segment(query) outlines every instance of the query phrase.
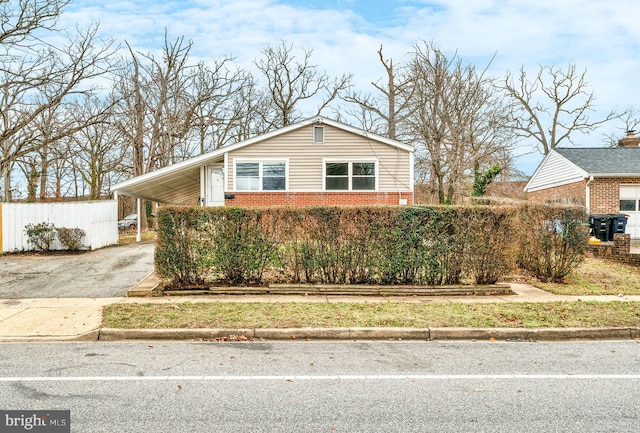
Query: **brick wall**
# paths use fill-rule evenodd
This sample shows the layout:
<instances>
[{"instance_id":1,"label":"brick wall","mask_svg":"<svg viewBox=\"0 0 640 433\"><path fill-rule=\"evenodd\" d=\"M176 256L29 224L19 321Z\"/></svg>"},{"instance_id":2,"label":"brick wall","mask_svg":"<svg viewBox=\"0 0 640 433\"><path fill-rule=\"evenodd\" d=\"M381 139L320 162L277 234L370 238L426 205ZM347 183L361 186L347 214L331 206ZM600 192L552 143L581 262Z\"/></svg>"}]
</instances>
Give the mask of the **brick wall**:
<instances>
[{"instance_id":1,"label":"brick wall","mask_svg":"<svg viewBox=\"0 0 640 433\"><path fill-rule=\"evenodd\" d=\"M636 178L595 178L590 185L590 213L619 213L620 187L621 184L640 184L640 179ZM573 205L586 205L586 180L578 182L528 193L528 200L540 203L557 203Z\"/></svg>"},{"instance_id":2,"label":"brick wall","mask_svg":"<svg viewBox=\"0 0 640 433\"><path fill-rule=\"evenodd\" d=\"M225 198L225 206L248 207L277 206L310 206L355 205L399 205L399 198L406 199L408 204L413 204L413 198L412 193L406 192L328 192L235 192L230 194L234 195L234 199Z\"/></svg>"},{"instance_id":3,"label":"brick wall","mask_svg":"<svg viewBox=\"0 0 640 433\"><path fill-rule=\"evenodd\" d=\"M613 242L602 243L597 245L588 245L588 255L593 257L605 259L634 266L640 266L640 254L634 254L630 253L630 249L631 239L629 234L615 233Z\"/></svg>"},{"instance_id":4,"label":"brick wall","mask_svg":"<svg viewBox=\"0 0 640 433\"><path fill-rule=\"evenodd\" d=\"M640 184L640 179L636 178L604 178L602 179L594 179L590 186L591 192L591 205L590 207L591 213L618 213L620 210L619 206L620 194L620 184Z\"/></svg>"},{"instance_id":5,"label":"brick wall","mask_svg":"<svg viewBox=\"0 0 640 433\"><path fill-rule=\"evenodd\" d=\"M527 195L527 200L539 203L557 203L571 205L585 205L586 193L586 180L565 185L545 189L537 191L529 192Z\"/></svg>"}]
</instances>

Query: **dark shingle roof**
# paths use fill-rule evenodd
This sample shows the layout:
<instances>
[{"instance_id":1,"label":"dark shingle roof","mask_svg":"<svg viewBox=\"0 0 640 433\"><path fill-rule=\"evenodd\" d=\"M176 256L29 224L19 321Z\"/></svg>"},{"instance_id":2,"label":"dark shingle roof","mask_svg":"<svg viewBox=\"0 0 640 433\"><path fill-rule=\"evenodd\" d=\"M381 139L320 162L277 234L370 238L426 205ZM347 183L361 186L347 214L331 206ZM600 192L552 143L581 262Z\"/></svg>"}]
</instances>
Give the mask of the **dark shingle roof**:
<instances>
[{"instance_id":1,"label":"dark shingle roof","mask_svg":"<svg viewBox=\"0 0 640 433\"><path fill-rule=\"evenodd\" d=\"M640 147L636 148L554 148L555 151L591 175L606 174L627 174L640 175Z\"/></svg>"}]
</instances>

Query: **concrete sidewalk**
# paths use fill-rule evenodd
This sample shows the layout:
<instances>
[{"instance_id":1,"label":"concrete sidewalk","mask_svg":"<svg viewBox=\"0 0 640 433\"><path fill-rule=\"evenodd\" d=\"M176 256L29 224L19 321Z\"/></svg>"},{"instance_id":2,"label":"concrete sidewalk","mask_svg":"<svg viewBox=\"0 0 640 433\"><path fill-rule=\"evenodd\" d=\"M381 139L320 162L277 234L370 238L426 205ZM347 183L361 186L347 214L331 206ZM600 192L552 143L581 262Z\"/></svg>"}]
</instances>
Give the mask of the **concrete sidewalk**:
<instances>
[{"instance_id":1,"label":"concrete sidewalk","mask_svg":"<svg viewBox=\"0 0 640 433\"><path fill-rule=\"evenodd\" d=\"M241 335L251 338L280 339L322 338L327 339L485 339L543 340L580 339L619 339L640 338L640 328L557 329L490 329L434 328L429 329L389 328L273 329L238 330L232 329L126 330L102 329L102 310L104 306L113 304L207 302L368 302L456 303L535 302L574 301L640 301L640 296L571 296L555 295L524 284L511 283L513 295L491 296L390 296L386 297L368 296L318 296L284 295L190 296L180 296L139 298L135 297L97 298L0 299L0 341L80 341L142 339L207 339Z\"/></svg>"}]
</instances>

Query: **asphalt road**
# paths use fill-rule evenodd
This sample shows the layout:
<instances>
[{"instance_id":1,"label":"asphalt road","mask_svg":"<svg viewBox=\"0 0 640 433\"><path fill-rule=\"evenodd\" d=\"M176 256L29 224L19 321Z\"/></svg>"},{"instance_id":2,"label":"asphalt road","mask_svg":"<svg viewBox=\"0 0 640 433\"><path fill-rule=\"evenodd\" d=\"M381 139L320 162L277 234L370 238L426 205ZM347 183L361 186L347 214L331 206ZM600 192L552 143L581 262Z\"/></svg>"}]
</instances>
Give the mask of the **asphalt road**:
<instances>
[{"instance_id":1,"label":"asphalt road","mask_svg":"<svg viewBox=\"0 0 640 433\"><path fill-rule=\"evenodd\" d=\"M0 298L69 298L118 297L126 295L127 291L143 279L153 271L154 242L145 242L119 246L114 246L77 254L9 254L0 256Z\"/></svg>"},{"instance_id":2,"label":"asphalt road","mask_svg":"<svg viewBox=\"0 0 640 433\"><path fill-rule=\"evenodd\" d=\"M256 342L237 343L191 342L3 344L0 359L0 409L70 409L72 431L114 432L409 432L638 432L640 417L637 406L640 396L640 342L485 343L475 342Z\"/></svg>"}]
</instances>

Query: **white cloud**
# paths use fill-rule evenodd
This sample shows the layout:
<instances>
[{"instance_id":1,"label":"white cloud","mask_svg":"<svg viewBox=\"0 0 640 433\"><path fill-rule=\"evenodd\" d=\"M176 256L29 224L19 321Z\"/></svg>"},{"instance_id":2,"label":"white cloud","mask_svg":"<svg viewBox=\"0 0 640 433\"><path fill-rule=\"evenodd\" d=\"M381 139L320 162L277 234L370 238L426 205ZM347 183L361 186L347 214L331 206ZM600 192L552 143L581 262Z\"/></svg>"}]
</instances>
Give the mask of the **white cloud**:
<instances>
[{"instance_id":1,"label":"white cloud","mask_svg":"<svg viewBox=\"0 0 640 433\"><path fill-rule=\"evenodd\" d=\"M568 62L575 63L579 70L588 69L587 77L604 112L616 107L636 106L640 100L640 88L635 77L640 68L640 26L635 23L635 0L596 1L588 0L445 0L425 1L409 0L387 1L334 0L330 1L274 0L146 0L105 2L94 0L84 0L72 6L62 19L70 26L77 22L86 27L91 22L100 21L102 33L119 41L127 40L140 51L155 50L163 44L165 27L171 40L183 35L194 42L192 54L200 59L233 55L240 67L252 67L252 62L267 45L276 45L283 39L298 48L310 48L314 52L312 60L332 75L353 74L355 82L365 90L371 90L370 82L385 75L375 52L384 44L384 53L398 64L418 40L433 41L449 54L458 53L464 61L484 68L493 55L497 54L490 72L501 77L507 69L516 72L522 65L534 72L538 65L566 66ZM584 144L597 145L602 141L598 133L584 138Z\"/></svg>"}]
</instances>

